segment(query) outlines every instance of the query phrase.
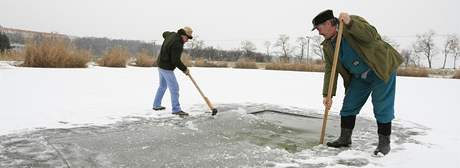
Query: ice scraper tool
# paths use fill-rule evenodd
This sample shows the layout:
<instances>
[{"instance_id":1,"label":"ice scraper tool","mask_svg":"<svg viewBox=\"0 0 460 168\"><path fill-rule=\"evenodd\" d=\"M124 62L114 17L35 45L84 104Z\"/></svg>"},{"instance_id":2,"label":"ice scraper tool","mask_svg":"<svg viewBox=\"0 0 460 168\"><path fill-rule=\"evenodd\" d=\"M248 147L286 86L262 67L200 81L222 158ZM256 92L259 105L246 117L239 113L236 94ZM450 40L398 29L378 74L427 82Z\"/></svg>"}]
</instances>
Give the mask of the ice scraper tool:
<instances>
[{"instance_id":1,"label":"ice scraper tool","mask_svg":"<svg viewBox=\"0 0 460 168\"><path fill-rule=\"evenodd\" d=\"M193 77L192 78L191 74L186 75L189 76L189 77L193 83L195 87L196 87L200 94L203 98L207 104L210 110L211 110L212 116L216 115L218 111L216 108L214 108L212 104L209 100L204 94L200 88L197 84Z\"/></svg>"}]
</instances>

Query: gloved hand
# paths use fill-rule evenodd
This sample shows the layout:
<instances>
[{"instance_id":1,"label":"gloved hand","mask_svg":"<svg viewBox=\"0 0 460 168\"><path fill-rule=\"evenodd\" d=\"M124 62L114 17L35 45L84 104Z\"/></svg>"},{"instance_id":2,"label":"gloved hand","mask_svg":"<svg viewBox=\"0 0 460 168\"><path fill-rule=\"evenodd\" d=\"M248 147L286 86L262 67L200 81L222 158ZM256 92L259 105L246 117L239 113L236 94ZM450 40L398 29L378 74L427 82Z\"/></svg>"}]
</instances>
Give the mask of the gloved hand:
<instances>
[{"instance_id":1,"label":"gloved hand","mask_svg":"<svg viewBox=\"0 0 460 168\"><path fill-rule=\"evenodd\" d=\"M190 76L190 72L188 67L184 72L184 74L188 76L189 74Z\"/></svg>"}]
</instances>

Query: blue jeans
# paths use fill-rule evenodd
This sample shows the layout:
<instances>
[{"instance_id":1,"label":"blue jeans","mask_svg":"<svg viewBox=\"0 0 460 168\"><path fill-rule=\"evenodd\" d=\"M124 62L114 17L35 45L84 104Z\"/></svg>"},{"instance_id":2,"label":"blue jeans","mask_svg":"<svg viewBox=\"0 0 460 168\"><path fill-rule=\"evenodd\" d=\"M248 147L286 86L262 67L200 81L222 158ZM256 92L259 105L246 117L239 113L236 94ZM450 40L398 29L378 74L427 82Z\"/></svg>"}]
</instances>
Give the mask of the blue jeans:
<instances>
[{"instance_id":1,"label":"blue jeans","mask_svg":"<svg viewBox=\"0 0 460 168\"><path fill-rule=\"evenodd\" d=\"M372 93L372 99L374 115L376 119L379 123L386 123L391 122L394 118L394 108L395 94L396 74L394 71L387 83L382 80L378 78L374 71L370 70L364 79L360 75L352 77L350 85L347 91L344 99L342 108L339 114L344 117L349 116L357 115L367 100L370 94Z\"/></svg>"},{"instance_id":2,"label":"blue jeans","mask_svg":"<svg viewBox=\"0 0 460 168\"><path fill-rule=\"evenodd\" d=\"M168 88L170 92L171 98L172 111L173 113L182 111L180 107L179 98L179 87L174 72L171 70L167 70L159 68L158 67L159 72L159 76L160 84L157 90L153 105L153 107L160 107L162 99L167 88Z\"/></svg>"}]
</instances>

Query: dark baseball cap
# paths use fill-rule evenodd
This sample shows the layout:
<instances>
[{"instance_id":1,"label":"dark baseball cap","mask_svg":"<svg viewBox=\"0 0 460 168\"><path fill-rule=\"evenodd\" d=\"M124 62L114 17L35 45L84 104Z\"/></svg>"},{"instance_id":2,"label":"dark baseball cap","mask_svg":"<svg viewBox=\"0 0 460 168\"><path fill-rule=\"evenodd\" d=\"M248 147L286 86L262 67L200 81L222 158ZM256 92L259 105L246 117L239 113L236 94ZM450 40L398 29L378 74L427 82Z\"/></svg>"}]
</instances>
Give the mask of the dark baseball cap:
<instances>
[{"instance_id":1,"label":"dark baseball cap","mask_svg":"<svg viewBox=\"0 0 460 168\"><path fill-rule=\"evenodd\" d=\"M312 31L316 29L318 25L324 23L326 21L334 18L333 11L329 9L328 9L324 11L323 11L316 16L312 21L313 26Z\"/></svg>"}]
</instances>

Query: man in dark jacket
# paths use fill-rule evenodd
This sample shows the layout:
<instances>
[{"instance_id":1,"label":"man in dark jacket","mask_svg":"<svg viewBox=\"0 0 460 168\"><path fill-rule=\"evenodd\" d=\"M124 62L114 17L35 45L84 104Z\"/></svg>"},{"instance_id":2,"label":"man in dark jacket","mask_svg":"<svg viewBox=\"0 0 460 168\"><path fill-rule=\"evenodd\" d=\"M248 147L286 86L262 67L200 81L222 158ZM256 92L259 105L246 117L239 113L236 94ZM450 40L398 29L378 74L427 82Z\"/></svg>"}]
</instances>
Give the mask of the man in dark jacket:
<instances>
[{"instance_id":1,"label":"man in dark jacket","mask_svg":"<svg viewBox=\"0 0 460 168\"><path fill-rule=\"evenodd\" d=\"M396 73L398 66L402 63L402 59L399 53L390 45L382 40L376 29L360 16L350 15L346 13L341 13L338 19L334 17L332 10L326 10L317 15L312 21L314 26L313 30L317 29L320 35L326 38L322 43L325 60L325 70L323 86L323 102L326 108L330 109L332 102L327 99L327 92L331 73L333 56L337 34L339 19L343 21L344 25L343 36L341 43L337 67L337 71L343 78L345 89L345 96L340 114L341 118L341 130L340 137L336 140L326 144L331 147L346 147L351 145L351 139L352 133L355 123L356 116L360 111L370 95L372 95L372 99L374 115L377 121L379 142L374 154L376 155L380 153L385 155L389 153L390 149L391 122L394 118L394 105L395 95ZM332 96L335 95L337 84L337 78L334 79Z\"/></svg>"},{"instance_id":2,"label":"man in dark jacket","mask_svg":"<svg viewBox=\"0 0 460 168\"><path fill-rule=\"evenodd\" d=\"M187 115L189 114L181 110L179 99L179 87L175 76L174 71L176 67L180 69L184 74L189 75L189 71L187 67L182 63L181 58L184 43L193 38L192 34L193 32L190 27L185 27L180 29L176 32L164 32L163 35L164 41L161 49L160 54L157 60L158 65L159 75L160 84L157 90L153 105L153 110L163 110L166 108L160 105L164 94L168 87L171 95L172 113L178 115Z\"/></svg>"}]
</instances>

